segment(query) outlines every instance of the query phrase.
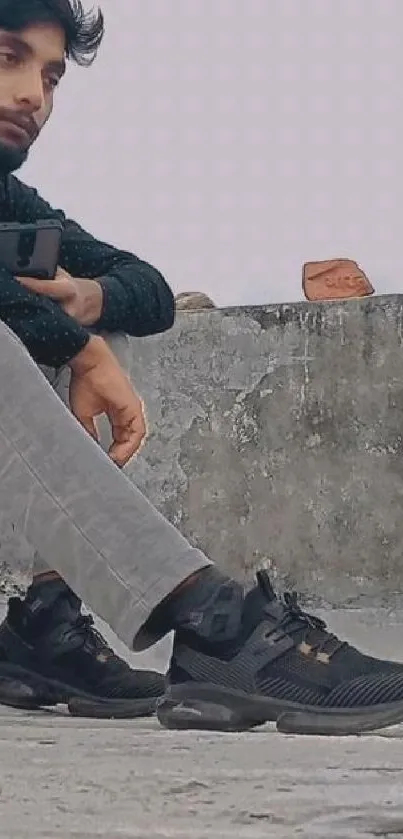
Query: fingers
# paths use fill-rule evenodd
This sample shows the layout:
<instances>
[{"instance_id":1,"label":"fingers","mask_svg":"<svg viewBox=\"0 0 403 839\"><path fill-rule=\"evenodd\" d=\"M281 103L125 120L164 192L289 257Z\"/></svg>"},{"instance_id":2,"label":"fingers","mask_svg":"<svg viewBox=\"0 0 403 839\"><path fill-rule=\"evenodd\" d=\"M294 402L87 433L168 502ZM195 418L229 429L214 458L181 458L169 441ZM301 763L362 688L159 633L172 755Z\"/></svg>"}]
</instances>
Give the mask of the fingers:
<instances>
[{"instance_id":1,"label":"fingers","mask_svg":"<svg viewBox=\"0 0 403 839\"><path fill-rule=\"evenodd\" d=\"M95 421L94 417L81 415L81 414L72 410L73 414L90 436L98 443L100 442L99 432L97 427Z\"/></svg>"},{"instance_id":2,"label":"fingers","mask_svg":"<svg viewBox=\"0 0 403 839\"><path fill-rule=\"evenodd\" d=\"M113 442L109 450L109 455L113 461L117 465L121 467L125 466L134 455L138 453L145 440L147 432L145 419L142 412L134 418L130 423L124 426L112 423L111 427L113 439Z\"/></svg>"},{"instance_id":3,"label":"fingers","mask_svg":"<svg viewBox=\"0 0 403 839\"><path fill-rule=\"evenodd\" d=\"M123 468L137 452L138 453L145 439L146 434L138 430L133 430L129 435L127 440L114 441L109 450L109 455L115 464Z\"/></svg>"},{"instance_id":4,"label":"fingers","mask_svg":"<svg viewBox=\"0 0 403 839\"><path fill-rule=\"evenodd\" d=\"M56 278L52 280L44 280L28 277L17 277L18 281L26 288L38 294L46 296L58 301L66 301L72 294L72 284L71 279L66 276L56 276Z\"/></svg>"},{"instance_id":5,"label":"fingers","mask_svg":"<svg viewBox=\"0 0 403 839\"><path fill-rule=\"evenodd\" d=\"M140 435L136 435L130 440L125 443L113 443L108 453L112 461L119 467L123 468L140 449L144 439L144 437Z\"/></svg>"}]
</instances>

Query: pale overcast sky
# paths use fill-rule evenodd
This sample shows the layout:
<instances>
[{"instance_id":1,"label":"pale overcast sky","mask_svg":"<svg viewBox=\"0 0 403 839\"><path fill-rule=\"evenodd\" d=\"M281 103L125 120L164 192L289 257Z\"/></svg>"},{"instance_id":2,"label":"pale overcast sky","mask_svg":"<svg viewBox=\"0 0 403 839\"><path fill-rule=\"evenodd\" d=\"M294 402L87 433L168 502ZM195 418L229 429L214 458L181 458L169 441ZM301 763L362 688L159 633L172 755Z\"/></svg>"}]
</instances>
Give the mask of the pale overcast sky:
<instances>
[{"instance_id":1,"label":"pale overcast sky","mask_svg":"<svg viewBox=\"0 0 403 839\"><path fill-rule=\"evenodd\" d=\"M175 291L204 290L220 305L290 301L301 299L301 264L307 260L346 256L357 260L368 273L378 293L403 290L402 228L403 182L403 0L106 0L102 0L107 26L106 39L92 70L72 68L58 92L54 115L20 176L96 234L155 263L165 274Z\"/></svg>"}]
</instances>

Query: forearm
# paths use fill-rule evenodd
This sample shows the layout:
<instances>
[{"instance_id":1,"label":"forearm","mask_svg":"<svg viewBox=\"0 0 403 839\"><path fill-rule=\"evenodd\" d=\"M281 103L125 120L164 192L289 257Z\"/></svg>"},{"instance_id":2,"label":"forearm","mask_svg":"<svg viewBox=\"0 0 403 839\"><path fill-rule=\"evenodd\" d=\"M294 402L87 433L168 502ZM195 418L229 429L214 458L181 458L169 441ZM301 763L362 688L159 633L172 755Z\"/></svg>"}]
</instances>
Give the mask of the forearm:
<instances>
[{"instance_id":1,"label":"forearm","mask_svg":"<svg viewBox=\"0 0 403 839\"><path fill-rule=\"evenodd\" d=\"M8 184L8 191L10 203L9 213L21 222L33 221L37 219L56 218L63 223L63 235L58 264L74 278L82 278L99 284L98 292L94 286L89 294L85 325L106 332L125 332L129 335L140 336L155 334L170 329L174 322L175 306L173 293L161 273L154 267L131 253L117 249L96 239L76 223L67 219L61 211L55 210L31 188L11 177ZM102 293L102 309L98 320L93 320L98 312L99 288Z\"/></svg>"},{"instance_id":2,"label":"forearm","mask_svg":"<svg viewBox=\"0 0 403 839\"><path fill-rule=\"evenodd\" d=\"M149 264L138 260L115 267L111 272L100 277L98 281L102 289L103 297L103 305L100 319L96 325L97 329L108 332L125 332L131 336L140 337L160 333L170 329L174 323L175 305L173 293L160 273Z\"/></svg>"},{"instance_id":3,"label":"forearm","mask_svg":"<svg viewBox=\"0 0 403 839\"><path fill-rule=\"evenodd\" d=\"M0 319L13 331L26 347L28 351L37 363L55 367L60 367L67 363L79 353L87 344L90 334L87 330L63 312L58 305L47 299L41 298L26 289L8 272L4 269L0 269Z\"/></svg>"},{"instance_id":4,"label":"forearm","mask_svg":"<svg viewBox=\"0 0 403 839\"><path fill-rule=\"evenodd\" d=\"M174 299L171 291L163 279L153 277L151 273L154 269L147 265L147 269L141 277L132 267L125 265L120 271L116 268L113 275L108 275L94 279L76 278L80 289L80 324L88 328L111 333L116 332L124 332L132 336L149 335L164 331L172 326L174 319Z\"/></svg>"}]
</instances>

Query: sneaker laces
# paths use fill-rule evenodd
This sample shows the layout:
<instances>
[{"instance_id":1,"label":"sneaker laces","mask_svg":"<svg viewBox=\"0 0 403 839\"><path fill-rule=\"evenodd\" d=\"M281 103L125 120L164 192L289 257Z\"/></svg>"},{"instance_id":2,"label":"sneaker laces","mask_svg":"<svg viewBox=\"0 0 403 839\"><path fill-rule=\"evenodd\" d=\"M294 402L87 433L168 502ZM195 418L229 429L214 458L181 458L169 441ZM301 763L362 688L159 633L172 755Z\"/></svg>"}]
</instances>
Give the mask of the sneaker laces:
<instances>
[{"instance_id":1,"label":"sneaker laces","mask_svg":"<svg viewBox=\"0 0 403 839\"><path fill-rule=\"evenodd\" d=\"M298 595L296 591L285 591L281 597L276 598L268 573L264 571L258 571L256 576L259 589L268 604L272 604L275 598L281 607L281 615L276 622L273 628L274 632L281 632L285 635L299 635L297 644L306 643L311 649L312 653L323 653L330 657L348 646L347 642L341 640L334 634L328 631L326 623L322 619L303 610L298 602ZM268 610L271 617L272 613Z\"/></svg>"},{"instance_id":2,"label":"sneaker laces","mask_svg":"<svg viewBox=\"0 0 403 839\"><path fill-rule=\"evenodd\" d=\"M121 670L124 665L130 671L130 666L119 657L107 643L104 637L95 627L92 615L85 615L79 614L74 622L66 633L67 637L75 638L74 640L81 636L83 649L93 654L101 662L110 664L115 663Z\"/></svg>"}]
</instances>

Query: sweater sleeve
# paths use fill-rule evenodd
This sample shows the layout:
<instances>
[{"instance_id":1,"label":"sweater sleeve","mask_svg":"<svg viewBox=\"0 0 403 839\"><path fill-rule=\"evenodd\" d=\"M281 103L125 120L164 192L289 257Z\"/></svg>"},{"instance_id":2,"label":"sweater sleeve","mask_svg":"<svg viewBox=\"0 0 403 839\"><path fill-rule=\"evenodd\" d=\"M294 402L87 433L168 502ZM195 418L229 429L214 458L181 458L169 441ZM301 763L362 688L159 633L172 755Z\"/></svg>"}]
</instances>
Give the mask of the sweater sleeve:
<instances>
[{"instance_id":1,"label":"sweater sleeve","mask_svg":"<svg viewBox=\"0 0 403 839\"><path fill-rule=\"evenodd\" d=\"M101 285L103 292L103 308L100 320L94 328L110 332L125 332L132 336L144 336L159 333L169 329L174 324L175 310L174 296L166 281L156 268L131 253L117 249L96 239L73 221L69 220L61 210L55 210L38 195L37 191L11 176L8 187L10 205L15 217L24 222L47 218L57 218L62 221L64 229L59 264L74 277L96 279Z\"/></svg>"},{"instance_id":2,"label":"sweater sleeve","mask_svg":"<svg viewBox=\"0 0 403 839\"><path fill-rule=\"evenodd\" d=\"M20 339L36 362L54 367L60 367L66 364L84 348L90 337L89 333L74 320L64 313L62 309L47 298L41 297L24 288L13 275L2 267L0 262L0 318Z\"/></svg>"}]
</instances>

